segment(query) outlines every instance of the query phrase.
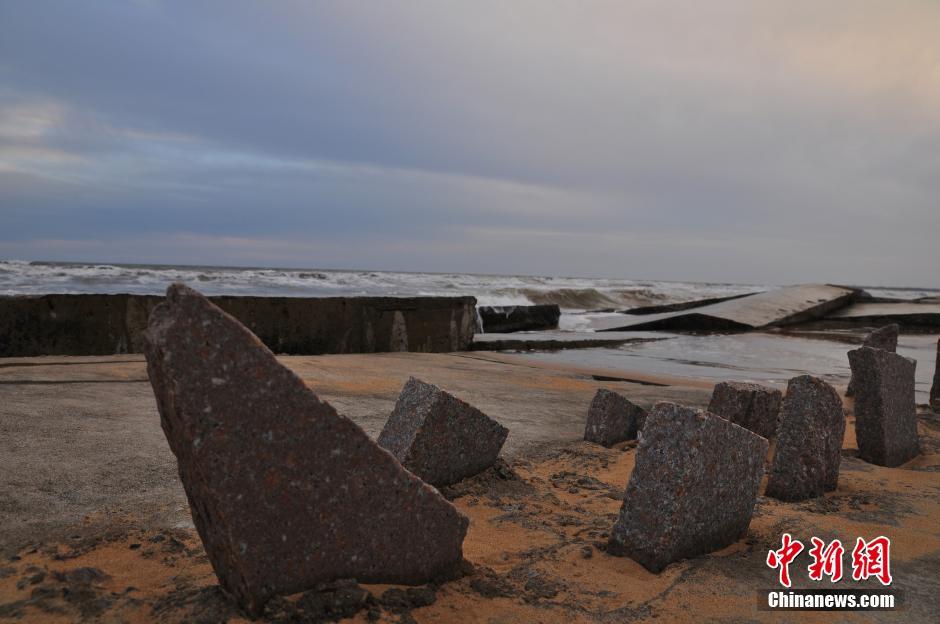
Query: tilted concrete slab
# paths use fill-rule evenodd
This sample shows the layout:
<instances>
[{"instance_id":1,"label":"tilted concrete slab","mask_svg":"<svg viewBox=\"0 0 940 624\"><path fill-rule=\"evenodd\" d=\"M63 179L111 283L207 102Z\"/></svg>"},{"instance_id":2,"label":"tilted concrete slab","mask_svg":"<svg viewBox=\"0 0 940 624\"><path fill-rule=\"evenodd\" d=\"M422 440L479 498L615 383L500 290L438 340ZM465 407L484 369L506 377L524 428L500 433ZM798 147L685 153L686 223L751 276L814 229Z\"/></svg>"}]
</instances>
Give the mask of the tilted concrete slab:
<instances>
[{"instance_id":1,"label":"tilted concrete slab","mask_svg":"<svg viewBox=\"0 0 940 624\"><path fill-rule=\"evenodd\" d=\"M820 318L848 304L858 291L852 288L820 284L810 284L787 287L678 312L637 317L607 318L594 327L599 331L630 331L639 330L662 331L743 331L788 325Z\"/></svg>"},{"instance_id":2,"label":"tilted concrete slab","mask_svg":"<svg viewBox=\"0 0 940 624\"><path fill-rule=\"evenodd\" d=\"M640 306L624 310L621 313L633 315L645 315L683 311L704 306L741 298L756 294L748 292L734 295L674 303L657 305Z\"/></svg>"},{"instance_id":3,"label":"tilted concrete slab","mask_svg":"<svg viewBox=\"0 0 940 624\"><path fill-rule=\"evenodd\" d=\"M902 327L940 327L940 303L859 303L845 307L830 314L823 320L846 323L872 325L881 325L896 323Z\"/></svg>"}]
</instances>

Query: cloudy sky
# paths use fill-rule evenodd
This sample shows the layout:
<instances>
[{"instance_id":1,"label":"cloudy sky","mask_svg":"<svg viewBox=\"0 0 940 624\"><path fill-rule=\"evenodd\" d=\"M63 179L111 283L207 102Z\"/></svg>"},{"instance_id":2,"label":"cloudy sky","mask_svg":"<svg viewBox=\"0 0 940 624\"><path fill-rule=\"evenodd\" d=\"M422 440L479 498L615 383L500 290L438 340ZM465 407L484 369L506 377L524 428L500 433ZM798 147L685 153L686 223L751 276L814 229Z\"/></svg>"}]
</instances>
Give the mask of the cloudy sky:
<instances>
[{"instance_id":1,"label":"cloudy sky","mask_svg":"<svg viewBox=\"0 0 940 624\"><path fill-rule=\"evenodd\" d=\"M185 263L610 276L627 278L791 283L811 281L940 286L940 5L937 0L818 0L420 1L267 2L168 0L69 2L10 0L0 3L0 258Z\"/></svg>"}]
</instances>

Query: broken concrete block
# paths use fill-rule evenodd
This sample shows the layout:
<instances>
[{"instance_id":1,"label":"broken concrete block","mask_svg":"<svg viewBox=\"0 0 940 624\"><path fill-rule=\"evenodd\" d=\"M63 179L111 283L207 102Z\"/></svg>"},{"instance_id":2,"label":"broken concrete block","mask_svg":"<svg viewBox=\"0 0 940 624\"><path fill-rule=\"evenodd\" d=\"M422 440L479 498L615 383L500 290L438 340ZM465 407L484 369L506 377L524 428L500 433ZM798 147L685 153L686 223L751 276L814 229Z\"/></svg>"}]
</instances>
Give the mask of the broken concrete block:
<instances>
[{"instance_id":1,"label":"broken concrete block","mask_svg":"<svg viewBox=\"0 0 940 624\"><path fill-rule=\"evenodd\" d=\"M854 406L856 435L860 458L871 463L892 467L904 463L919 453L915 399L915 361L887 351L866 347L848 352L857 392Z\"/></svg>"},{"instance_id":2,"label":"broken concrete block","mask_svg":"<svg viewBox=\"0 0 940 624\"><path fill-rule=\"evenodd\" d=\"M896 352L900 327L896 323L883 326L869 333L862 342L862 346L885 350L892 353ZM850 378L846 391L846 396L854 396L856 391L855 378L854 373Z\"/></svg>"},{"instance_id":3,"label":"broken concrete block","mask_svg":"<svg viewBox=\"0 0 940 624\"><path fill-rule=\"evenodd\" d=\"M820 496L826 492L836 489L845 427L845 418L841 399L835 389L823 380L807 375L790 379L777 430L776 446L765 495L786 501L797 501Z\"/></svg>"},{"instance_id":4,"label":"broken concrete block","mask_svg":"<svg viewBox=\"0 0 940 624\"><path fill-rule=\"evenodd\" d=\"M940 409L940 340L938 340L937 349L937 354L934 377L929 397L929 401L931 406L936 409Z\"/></svg>"},{"instance_id":5,"label":"broken concrete block","mask_svg":"<svg viewBox=\"0 0 940 624\"><path fill-rule=\"evenodd\" d=\"M543 305L515 306L479 306L477 310L483 331L487 333L506 333L522 331L534 331L556 329L560 318L560 307L556 304L545 304Z\"/></svg>"},{"instance_id":6,"label":"broken concrete block","mask_svg":"<svg viewBox=\"0 0 940 624\"><path fill-rule=\"evenodd\" d=\"M863 341L862 346L874 348L896 353L900 328L898 324L894 323L879 328L871 332Z\"/></svg>"},{"instance_id":7,"label":"broken concrete block","mask_svg":"<svg viewBox=\"0 0 940 624\"><path fill-rule=\"evenodd\" d=\"M462 543L469 521L433 489L402 468L392 455L381 449L355 424L319 398L244 326L198 293L180 284L169 287L166 300L153 311L145 338L148 370L167 439L177 460L194 521L220 583L250 615L259 615L270 596L298 592L325 581L354 578L361 582L417 584L456 574L462 558Z\"/></svg>"},{"instance_id":8,"label":"broken concrete block","mask_svg":"<svg viewBox=\"0 0 940 624\"><path fill-rule=\"evenodd\" d=\"M734 382L722 382L715 385L707 412L715 414L770 440L775 436L782 398L782 393L776 389L754 383Z\"/></svg>"},{"instance_id":9,"label":"broken concrete block","mask_svg":"<svg viewBox=\"0 0 940 624\"><path fill-rule=\"evenodd\" d=\"M403 466L426 482L438 487L455 483L465 478L479 473L495 463L508 434L507 429L474 407L434 386L412 377L403 387L393 412L384 427L378 439L378 444L392 453Z\"/></svg>"},{"instance_id":10,"label":"broken concrete block","mask_svg":"<svg viewBox=\"0 0 940 624\"><path fill-rule=\"evenodd\" d=\"M653 572L658 572L671 562L721 549L736 541L746 533L757 497L768 446L766 439L713 414L668 403L657 403L650 412L640 436L635 467L628 483L619 518L612 529L608 549L611 554L629 556Z\"/></svg>"},{"instance_id":11,"label":"broken concrete block","mask_svg":"<svg viewBox=\"0 0 940 624\"><path fill-rule=\"evenodd\" d=\"M646 418L647 412L624 397L606 389L599 389L591 402L584 434L584 439L604 446L608 448L619 442L635 439Z\"/></svg>"}]
</instances>

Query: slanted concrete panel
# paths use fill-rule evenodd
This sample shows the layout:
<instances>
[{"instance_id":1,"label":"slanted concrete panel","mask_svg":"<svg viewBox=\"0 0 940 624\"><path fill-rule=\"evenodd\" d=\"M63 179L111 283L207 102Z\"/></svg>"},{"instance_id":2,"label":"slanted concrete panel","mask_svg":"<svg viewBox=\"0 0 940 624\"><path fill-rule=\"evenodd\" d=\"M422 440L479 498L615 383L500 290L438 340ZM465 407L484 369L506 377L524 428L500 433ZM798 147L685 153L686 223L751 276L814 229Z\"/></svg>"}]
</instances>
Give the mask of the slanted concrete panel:
<instances>
[{"instance_id":1,"label":"slanted concrete panel","mask_svg":"<svg viewBox=\"0 0 940 624\"><path fill-rule=\"evenodd\" d=\"M819 284L809 284L782 288L679 312L647 316L606 319L600 331L654 330L665 331L740 331L781 326L820 318L849 303L857 291L851 288Z\"/></svg>"}]
</instances>

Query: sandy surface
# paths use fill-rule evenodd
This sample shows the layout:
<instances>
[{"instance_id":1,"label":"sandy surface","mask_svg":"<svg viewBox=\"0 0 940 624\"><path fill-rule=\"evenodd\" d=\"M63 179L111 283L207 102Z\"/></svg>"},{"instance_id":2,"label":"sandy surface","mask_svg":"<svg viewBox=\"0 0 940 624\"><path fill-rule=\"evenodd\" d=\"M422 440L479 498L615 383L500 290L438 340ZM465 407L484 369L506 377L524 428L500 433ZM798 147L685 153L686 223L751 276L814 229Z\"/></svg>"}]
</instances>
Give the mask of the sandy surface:
<instances>
[{"instance_id":1,"label":"sandy surface","mask_svg":"<svg viewBox=\"0 0 940 624\"><path fill-rule=\"evenodd\" d=\"M895 587L904 593L904 611L891 613L800 613L801 621L938 621L940 598L940 416L921 414L919 429L925 454L894 470L867 464L856 458L853 418L849 417L838 489L822 498L791 505L761 497L747 537L720 552L672 565L656 576L629 559L608 556L601 547L616 516L636 454L632 442L611 450L579 441L589 400L597 387L613 387L644 404L665 398L700 405L707 401L711 384L678 385L682 381L632 374L637 383L595 380L604 372L531 362L512 356L489 354L447 355L390 354L382 356L335 356L282 359L321 394L375 435L409 373L437 383L481 407L512 429L504 465L444 491L472 521L464 547L466 576L442 585L416 588L343 584L272 602L266 615L269 621L312 621L312 615L350 615L351 621L456 622L792 621L794 614L757 611L757 590L775 587L777 574L763 563L768 550L777 547L785 530L808 543L811 535L853 543L856 537L890 536ZM241 621L236 609L220 590L193 528L139 357L119 358L49 358L0 361L0 539L0 617L22 621L187 622ZM807 587L804 554L793 569L796 587ZM840 588L874 585L842 581Z\"/></svg>"},{"instance_id":2,"label":"sandy surface","mask_svg":"<svg viewBox=\"0 0 940 624\"><path fill-rule=\"evenodd\" d=\"M64 534L90 514L101 513L138 518L146 527L191 528L188 506L178 479L175 461L164 438L142 356L0 359L0 527L0 556L26 542ZM544 445L581 438L589 402L598 387L620 388L646 407L656 400L667 399L699 405L707 404L710 386L653 386L617 381L595 381L588 370L527 362L512 356L485 353L449 354L392 354L282 357L281 361L294 370L321 396L376 438L409 374L436 384L485 411L511 430L502 454L508 457Z\"/></svg>"}]
</instances>

